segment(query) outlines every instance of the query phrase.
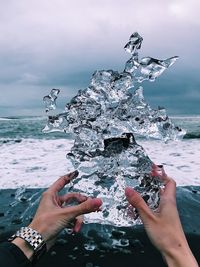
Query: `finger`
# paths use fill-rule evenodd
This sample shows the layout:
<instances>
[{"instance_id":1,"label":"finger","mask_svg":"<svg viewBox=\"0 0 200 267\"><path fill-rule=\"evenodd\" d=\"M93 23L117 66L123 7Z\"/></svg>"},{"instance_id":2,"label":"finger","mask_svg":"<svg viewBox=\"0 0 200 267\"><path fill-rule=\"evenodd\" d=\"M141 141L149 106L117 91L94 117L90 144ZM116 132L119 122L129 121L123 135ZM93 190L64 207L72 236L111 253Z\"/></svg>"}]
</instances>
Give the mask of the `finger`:
<instances>
[{"instance_id":1,"label":"finger","mask_svg":"<svg viewBox=\"0 0 200 267\"><path fill-rule=\"evenodd\" d=\"M158 173L159 173L159 177L160 177L164 184L165 185L164 192L162 192L162 195L167 196L171 196L175 197L176 195L176 182L171 178L167 175L163 167L159 165L156 165L156 167L154 167L154 171ZM161 173L161 176L160 174Z\"/></svg>"},{"instance_id":2,"label":"finger","mask_svg":"<svg viewBox=\"0 0 200 267\"><path fill-rule=\"evenodd\" d=\"M159 191L160 196L162 196L164 193L164 188L160 188Z\"/></svg>"},{"instance_id":3,"label":"finger","mask_svg":"<svg viewBox=\"0 0 200 267\"><path fill-rule=\"evenodd\" d=\"M163 179L164 184L167 184L170 179L171 179L166 173L163 167L161 169L161 176L160 177L162 181Z\"/></svg>"},{"instance_id":4,"label":"finger","mask_svg":"<svg viewBox=\"0 0 200 267\"><path fill-rule=\"evenodd\" d=\"M158 177L162 176L163 165L157 165L153 163L152 165L151 174L153 176L157 176Z\"/></svg>"},{"instance_id":5,"label":"finger","mask_svg":"<svg viewBox=\"0 0 200 267\"><path fill-rule=\"evenodd\" d=\"M93 198L95 199L88 198L87 200L80 204L75 206L65 207L66 211L71 218L74 218L80 215L86 214L91 212L98 211L100 207L102 204L102 200L98 198Z\"/></svg>"},{"instance_id":6,"label":"finger","mask_svg":"<svg viewBox=\"0 0 200 267\"><path fill-rule=\"evenodd\" d=\"M154 163L153 162L151 168L152 166L152 170L159 169L157 168L162 168L164 166L162 165L157 165Z\"/></svg>"},{"instance_id":7,"label":"finger","mask_svg":"<svg viewBox=\"0 0 200 267\"><path fill-rule=\"evenodd\" d=\"M71 201L76 200L80 203L81 203L87 200L88 197L84 196L79 193L72 193L74 192L70 193L60 196L59 197L61 204L66 203L66 204L70 202Z\"/></svg>"},{"instance_id":8,"label":"finger","mask_svg":"<svg viewBox=\"0 0 200 267\"><path fill-rule=\"evenodd\" d=\"M173 179L168 177L168 180L167 180L165 185L164 192L161 197L172 198L174 198L175 200L176 196L176 183Z\"/></svg>"},{"instance_id":9,"label":"finger","mask_svg":"<svg viewBox=\"0 0 200 267\"><path fill-rule=\"evenodd\" d=\"M153 162L151 168L152 166L152 170L159 168L158 167L162 168L164 166L162 165L157 165L154 163Z\"/></svg>"},{"instance_id":10,"label":"finger","mask_svg":"<svg viewBox=\"0 0 200 267\"><path fill-rule=\"evenodd\" d=\"M84 219L83 215L81 215L77 217L76 220L75 224L73 228L73 231L77 233L78 232L79 232L83 223L83 219Z\"/></svg>"},{"instance_id":11,"label":"finger","mask_svg":"<svg viewBox=\"0 0 200 267\"><path fill-rule=\"evenodd\" d=\"M149 207L148 207L146 203L143 199L140 194L131 188L129 187L128 186L125 190L125 194L129 203L135 208L137 209L141 218L143 222L150 218L153 218L153 214Z\"/></svg>"},{"instance_id":12,"label":"finger","mask_svg":"<svg viewBox=\"0 0 200 267\"><path fill-rule=\"evenodd\" d=\"M168 214L173 214L175 210L177 213L177 208L174 209L175 206L176 208L176 184L174 180L172 179L170 179L166 184L164 189L163 190L162 194L160 195L160 199L159 210L162 217L162 214L167 214L168 217L170 215Z\"/></svg>"},{"instance_id":13,"label":"finger","mask_svg":"<svg viewBox=\"0 0 200 267\"><path fill-rule=\"evenodd\" d=\"M152 176L156 176L160 178L164 183L165 184L171 179L166 173L163 167L163 165L157 165L153 164L152 167L151 174Z\"/></svg>"},{"instance_id":14,"label":"finger","mask_svg":"<svg viewBox=\"0 0 200 267\"><path fill-rule=\"evenodd\" d=\"M78 172L77 170L73 172L68 174L61 177L49 187L48 191L55 193L59 192L60 190L74 178L78 176Z\"/></svg>"}]
</instances>

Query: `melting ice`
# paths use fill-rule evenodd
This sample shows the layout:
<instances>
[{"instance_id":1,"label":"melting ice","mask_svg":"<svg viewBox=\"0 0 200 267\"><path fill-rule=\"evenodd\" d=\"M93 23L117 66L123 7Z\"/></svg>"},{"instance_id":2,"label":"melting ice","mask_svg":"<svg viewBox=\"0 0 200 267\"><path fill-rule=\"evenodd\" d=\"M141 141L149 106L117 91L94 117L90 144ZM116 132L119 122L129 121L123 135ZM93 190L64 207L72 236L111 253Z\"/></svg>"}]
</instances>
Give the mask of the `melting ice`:
<instances>
[{"instance_id":1,"label":"melting ice","mask_svg":"<svg viewBox=\"0 0 200 267\"><path fill-rule=\"evenodd\" d=\"M161 183L157 177L152 177L150 174L152 162L141 146L136 141L137 136L160 139L164 141L175 140L183 137L185 131L174 125L168 117L164 108L152 109L146 102L143 95L143 89L140 84L145 80L153 81L158 77L169 67L174 64L178 57L173 57L163 60L156 59L149 57L139 58L138 52L141 47L143 39L138 33L133 33L125 47L126 52L131 53L131 58L126 62L124 71L120 72L111 70L105 70L95 71L92 77L90 85L85 89L78 92L65 107L63 113L53 116L49 116L47 124L44 129L43 132L63 131L73 134L74 140L74 144L71 150L67 155L67 159L71 161L75 169L79 169L80 175L73 183L71 191L78 191L87 195L102 198L104 204L101 212L86 215L85 222L97 222L119 226L127 226L141 223L136 211L127 204L124 193L125 186L132 186L141 193L144 199L152 209L157 208L159 201L159 188ZM59 89L53 89L49 95L44 97L47 113L56 107L56 100L59 93Z\"/></svg>"}]
</instances>

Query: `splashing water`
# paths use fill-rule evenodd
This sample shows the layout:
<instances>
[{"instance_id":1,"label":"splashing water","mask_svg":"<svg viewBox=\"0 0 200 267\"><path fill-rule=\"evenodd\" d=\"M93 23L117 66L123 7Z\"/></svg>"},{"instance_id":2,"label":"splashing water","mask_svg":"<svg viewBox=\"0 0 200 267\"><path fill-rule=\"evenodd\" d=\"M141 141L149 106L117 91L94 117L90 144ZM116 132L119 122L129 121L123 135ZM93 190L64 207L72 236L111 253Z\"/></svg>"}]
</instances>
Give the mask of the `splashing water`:
<instances>
[{"instance_id":1,"label":"splashing water","mask_svg":"<svg viewBox=\"0 0 200 267\"><path fill-rule=\"evenodd\" d=\"M158 178L150 175L152 163L142 147L136 141L134 135L143 137L160 139L164 141L180 139L185 133L185 131L173 125L171 121L168 117L164 108L152 109L145 101L143 94L143 88L138 84L145 80L153 81L159 76L169 67L174 64L178 57L173 57L163 60L145 57L140 60L138 55L138 51L141 47L143 39L137 32L131 35L128 43L124 47L127 52L131 54L131 58L126 62L124 71L120 73L112 70L103 70L94 72L89 86L85 89L79 91L77 95L72 98L70 102L66 104L64 112L55 116L49 116L47 124L43 131L45 132L62 131L72 133L74 138L74 144L71 150L67 155L67 159L71 160L74 168L78 169L81 175L73 181L73 185L70 190L77 191L92 196L102 198L104 204L101 212L90 214L86 216L85 221L89 223L96 222L118 226L127 226L141 223L136 211L128 205L125 198L124 191L125 187L129 186L133 187L140 192L144 199L152 209L157 208L159 201L159 188L161 184ZM49 95L44 97L44 101L46 105L46 111L48 112L56 107L56 99L59 93L59 89L53 89Z\"/></svg>"}]
</instances>

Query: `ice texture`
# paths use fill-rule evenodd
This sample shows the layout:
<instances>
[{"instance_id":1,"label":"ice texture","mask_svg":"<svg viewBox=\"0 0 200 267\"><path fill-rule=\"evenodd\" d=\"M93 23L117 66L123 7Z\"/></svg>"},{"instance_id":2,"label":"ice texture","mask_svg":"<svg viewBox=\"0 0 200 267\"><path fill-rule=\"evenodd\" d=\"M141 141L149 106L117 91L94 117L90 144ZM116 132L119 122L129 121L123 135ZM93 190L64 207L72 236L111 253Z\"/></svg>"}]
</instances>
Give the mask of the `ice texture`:
<instances>
[{"instance_id":1,"label":"ice texture","mask_svg":"<svg viewBox=\"0 0 200 267\"><path fill-rule=\"evenodd\" d=\"M56 109L56 101L57 97L60 92L60 90L58 89L52 89L49 95L45 96L44 96L43 100L46 106L46 112L50 112L48 111L52 110Z\"/></svg>"},{"instance_id":2,"label":"ice texture","mask_svg":"<svg viewBox=\"0 0 200 267\"><path fill-rule=\"evenodd\" d=\"M47 124L43 131L45 132L62 131L72 133L74 140L74 144L71 150L67 155L67 159L71 161L75 169L79 170L80 176L74 180L70 190L77 191L93 197L101 197L104 203L101 212L86 215L85 220L87 223L96 222L118 226L127 226L136 224L141 222L137 215L137 211L130 207L125 199L124 190L126 186L131 186L141 193L144 199L152 209L156 209L159 202L159 190L161 183L158 177L151 177L152 162L142 147L135 141L138 136L149 138L160 139L166 142L170 140L176 140L182 138L185 133L185 131L174 125L168 117L164 108L152 109L146 102L143 95L143 89L140 85L144 80L153 81L159 76L176 61L177 57L161 60L145 57L140 60L138 55L138 51L141 47L143 39L138 33L133 33L130 37L129 41L124 47L127 52L131 54L131 58L126 62L124 71L120 72L111 70L105 70L95 71L92 77L90 85L85 89L78 92L65 107L63 113L53 116L49 116ZM50 95L44 98L47 112L55 107L55 101L58 95L51 92ZM46 101L47 97L51 98L50 102Z\"/></svg>"}]
</instances>

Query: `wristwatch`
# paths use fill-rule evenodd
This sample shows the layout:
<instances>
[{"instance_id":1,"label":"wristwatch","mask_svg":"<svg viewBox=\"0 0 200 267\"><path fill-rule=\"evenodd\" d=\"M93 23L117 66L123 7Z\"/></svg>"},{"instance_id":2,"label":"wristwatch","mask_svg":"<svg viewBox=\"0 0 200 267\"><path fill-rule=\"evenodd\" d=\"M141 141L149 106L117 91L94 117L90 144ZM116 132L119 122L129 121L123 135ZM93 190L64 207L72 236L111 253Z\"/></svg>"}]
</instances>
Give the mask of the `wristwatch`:
<instances>
[{"instance_id":1,"label":"wristwatch","mask_svg":"<svg viewBox=\"0 0 200 267\"><path fill-rule=\"evenodd\" d=\"M34 251L33 259L32 263L37 262L38 259L47 251L46 244L41 235L35 230L29 227L21 227L17 232L8 239L8 241L12 241L16 238L18 237L24 240L32 247Z\"/></svg>"}]
</instances>

